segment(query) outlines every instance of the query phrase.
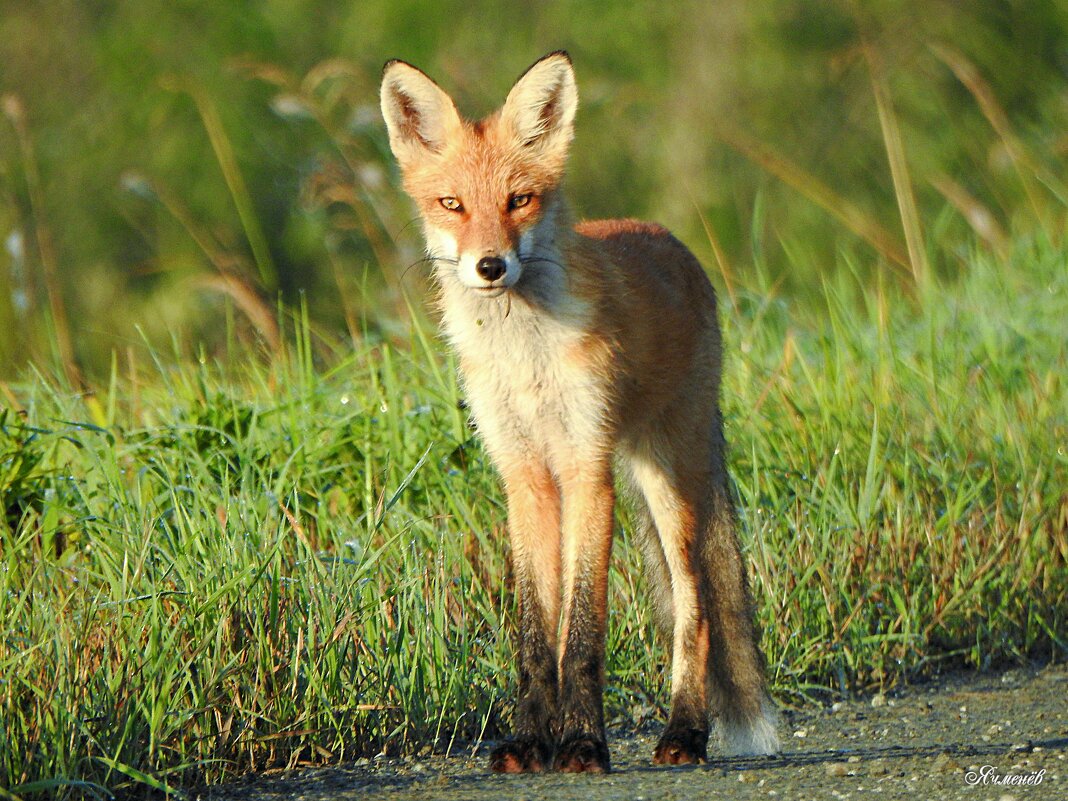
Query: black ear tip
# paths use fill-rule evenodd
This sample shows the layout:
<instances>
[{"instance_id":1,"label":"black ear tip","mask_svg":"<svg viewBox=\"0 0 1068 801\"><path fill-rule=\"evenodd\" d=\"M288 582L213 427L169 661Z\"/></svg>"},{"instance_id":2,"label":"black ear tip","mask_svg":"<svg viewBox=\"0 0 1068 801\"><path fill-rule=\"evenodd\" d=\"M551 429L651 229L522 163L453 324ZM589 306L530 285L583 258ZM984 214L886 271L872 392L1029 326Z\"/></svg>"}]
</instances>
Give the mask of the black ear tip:
<instances>
[{"instance_id":1,"label":"black ear tip","mask_svg":"<svg viewBox=\"0 0 1068 801\"><path fill-rule=\"evenodd\" d=\"M532 64L520 75L518 80L520 80L536 67L545 62L553 59L562 58L566 61L569 67L573 66L569 53L566 50L560 49L551 52L540 58Z\"/></svg>"},{"instance_id":2,"label":"black ear tip","mask_svg":"<svg viewBox=\"0 0 1068 801\"><path fill-rule=\"evenodd\" d=\"M385 62L383 66L383 73L384 73L394 66L401 65L421 74L426 74L421 70L410 63L398 58L392 58Z\"/></svg>"}]
</instances>

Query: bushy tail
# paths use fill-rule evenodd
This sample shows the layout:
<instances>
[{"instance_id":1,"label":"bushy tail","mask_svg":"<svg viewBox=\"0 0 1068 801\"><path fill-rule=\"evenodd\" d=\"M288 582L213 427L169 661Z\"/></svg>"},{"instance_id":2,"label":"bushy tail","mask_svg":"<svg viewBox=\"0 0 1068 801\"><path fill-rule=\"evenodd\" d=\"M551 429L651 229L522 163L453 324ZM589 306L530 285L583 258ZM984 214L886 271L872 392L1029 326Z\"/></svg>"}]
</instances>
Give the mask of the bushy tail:
<instances>
[{"instance_id":1,"label":"bushy tail","mask_svg":"<svg viewBox=\"0 0 1068 801\"><path fill-rule=\"evenodd\" d=\"M717 717L719 737L725 750L732 754L771 754L780 751L777 729L778 717L774 703L767 694L764 662L754 621L753 603L737 534L737 524L728 489L722 448L717 448L710 495L711 506L703 542L698 554L702 576L703 601L709 617L711 645L708 658L708 696L713 714Z\"/></svg>"}]
</instances>

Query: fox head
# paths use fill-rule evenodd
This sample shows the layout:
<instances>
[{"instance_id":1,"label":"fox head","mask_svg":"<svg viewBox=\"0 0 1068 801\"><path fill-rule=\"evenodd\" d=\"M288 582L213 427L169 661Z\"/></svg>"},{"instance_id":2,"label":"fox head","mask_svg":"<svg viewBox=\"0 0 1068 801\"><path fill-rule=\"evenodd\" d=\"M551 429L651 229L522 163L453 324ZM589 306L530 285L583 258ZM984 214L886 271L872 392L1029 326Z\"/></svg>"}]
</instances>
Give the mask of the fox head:
<instances>
[{"instance_id":1,"label":"fox head","mask_svg":"<svg viewBox=\"0 0 1068 801\"><path fill-rule=\"evenodd\" d=\"M525 266L552 259L559 203L558 192L573 132L573 123L579 97L569 56L560 50L538 60L515 83L501 109L477 123L462 119L450 97L423 72L400 60L386 63L381 88L381 104L392 150L400 166L405 188L420 209L428 250L442 280L453 280L487 297L502 294L521 280Z\"/></svg>"}]
</instances>

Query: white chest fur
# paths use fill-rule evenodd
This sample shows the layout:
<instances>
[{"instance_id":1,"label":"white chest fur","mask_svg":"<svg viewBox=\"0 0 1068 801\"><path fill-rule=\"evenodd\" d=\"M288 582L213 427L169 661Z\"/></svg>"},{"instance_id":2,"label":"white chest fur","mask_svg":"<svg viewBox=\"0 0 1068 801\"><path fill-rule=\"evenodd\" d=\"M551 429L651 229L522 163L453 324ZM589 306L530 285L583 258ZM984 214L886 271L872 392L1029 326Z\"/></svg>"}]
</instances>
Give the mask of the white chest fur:
<instances>
[{"instance_id":1,"label":"white chest fur","mask_svg":"<svg viewBox=\"0 0 1068 801\"><path fill-rule=\"evenodd\" d=\"M461 359L461 375L475 421L493 459L499 466L513 459L541 458L558 473L603 451L606 394L603 378L592 371L581 356L587 335L585 310L573 301L552 313L517 300L509 308L507 299L462 299L454 304L445 299L445 333Z\"/></svg>"}]
</instances>

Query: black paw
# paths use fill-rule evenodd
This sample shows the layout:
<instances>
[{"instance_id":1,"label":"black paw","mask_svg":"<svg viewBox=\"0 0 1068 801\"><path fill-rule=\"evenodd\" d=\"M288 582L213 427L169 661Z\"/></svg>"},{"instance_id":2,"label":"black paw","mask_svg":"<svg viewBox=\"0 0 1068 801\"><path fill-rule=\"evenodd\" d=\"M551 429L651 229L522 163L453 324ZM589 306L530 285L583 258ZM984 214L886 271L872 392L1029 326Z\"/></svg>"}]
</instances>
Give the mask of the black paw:
<instances>
[{"instance_id":1,"label":"black paw","mask_svg":"<svg viewBox=\"0 0 1068 801\"><path fill-rule=\"evenodd\" d=\"M492 751L490 759L490 766L493 771L503 773L533 773L545 771L549 764L551 749L540 741L533 738L520 737L506 742L497 747Z\"/></svg>"},{"instance_id":2,"label":"black paw","mask_svg":"<svg viewBox=\"0 0 1068 801\"><path fill-rule=\"evenodd\" d=\"M701 764L707 762L707 748L708 732L697 729L669 729L661 737L654 751L653 760L655 764L664 765Z\"/></svg>"},{"instance_id":3,"label":"black paw","mask_svg":"<svg viewBox=\"0 0 1068 801\"><path fill-rule=\"evenodd\" d=\"M604 739L585 734L581 734L565 738L558 747L554 763L554 770L569 773L585 772L590 773L607 773L610 769L608 748Z\"/></svg>"}]
</instances>

